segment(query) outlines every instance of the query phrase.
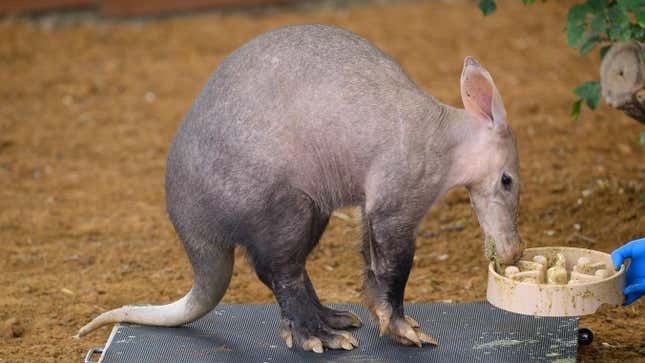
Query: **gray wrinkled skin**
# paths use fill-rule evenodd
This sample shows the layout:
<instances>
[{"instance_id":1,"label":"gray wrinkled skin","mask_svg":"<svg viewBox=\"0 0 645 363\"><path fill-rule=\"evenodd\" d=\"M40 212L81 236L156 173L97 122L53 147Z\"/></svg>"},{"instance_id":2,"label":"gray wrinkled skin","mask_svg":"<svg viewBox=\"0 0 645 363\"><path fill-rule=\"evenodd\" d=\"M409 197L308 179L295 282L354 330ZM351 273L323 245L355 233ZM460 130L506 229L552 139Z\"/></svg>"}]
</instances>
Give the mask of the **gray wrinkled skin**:
<instances>
[{"instance_id":1,"label":"gray wrinkled skin","mask_svg":"<svg viewBox=\"0 0 645 363\"><path fill-rule=\"evenodd\" d=\"M232 247L238 245L245 247L260 279L273 291L282 309L282 334L287 342L317 352L316 336L326 348L336 349L345 341L332 331L356 325L349 313L332 310L321 305L305 270L306 256L317 243L334 209L350 205L361 206L363 213L365 272L365 294L368 306L379 320L382 328L403 344L419 344L412 335L401 333L410 329L403 319L403 296L414 253L415 230L430 206L450 188L466 186L485 233L494 237L496 258L506 263L517 259L523 250L516 227L519 192L519 163L513 135L505 120L503 105L488 72L470 57L465 61L461 92L467 110L446 106L416 87L396 62L361 37L345 30L323 25L290 26L266 33L246 43L224 60L203 89L177 131L168 159L166 185L168 211L195 270L195 286L187 298L189 310L203 312L195 306L214 307L227 287L232 266ZM514 180L508 191L500 183L503 172ZM197 312L184 320L198 319Z\"/></svg>"}]
</instances>

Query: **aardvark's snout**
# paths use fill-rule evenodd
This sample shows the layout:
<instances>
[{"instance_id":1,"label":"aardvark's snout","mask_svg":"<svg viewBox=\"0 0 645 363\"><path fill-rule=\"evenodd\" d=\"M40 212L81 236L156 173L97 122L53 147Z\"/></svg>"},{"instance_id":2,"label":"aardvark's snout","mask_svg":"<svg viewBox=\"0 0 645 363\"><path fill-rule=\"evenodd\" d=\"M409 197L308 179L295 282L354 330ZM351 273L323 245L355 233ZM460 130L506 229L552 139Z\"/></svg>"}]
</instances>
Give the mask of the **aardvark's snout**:
<instances>
[{"instance_id":1,"label":"aardvark's snout","mask_svg":"<svg viewBox=\"0 0 645 363\"><path fill-rule=\"evenodd\" d=\"M487 236L485 243L486 247L486 257L491 260L495 260L499 263L504 264L513 264L519 260L522 255L525 248L525 244L520 237L501 240L494 238L494 236Z\"/></svg>"}]
</instances>

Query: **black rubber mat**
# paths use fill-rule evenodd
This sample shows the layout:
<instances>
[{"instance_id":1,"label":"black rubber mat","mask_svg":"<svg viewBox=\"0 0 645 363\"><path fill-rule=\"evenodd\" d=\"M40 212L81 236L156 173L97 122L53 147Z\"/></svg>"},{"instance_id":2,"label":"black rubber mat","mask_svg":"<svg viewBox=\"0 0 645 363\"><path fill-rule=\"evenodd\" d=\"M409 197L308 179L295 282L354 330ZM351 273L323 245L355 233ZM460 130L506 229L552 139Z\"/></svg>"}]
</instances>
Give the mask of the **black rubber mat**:
<instances>
[{"instance_id":1,"label":"black rubber mat","mask_svg":"<svg viewBox=\"0 0 645 363\"><path fill-rule=\"evenodd\" d=\"M321 362L413 362L420 361L465 362L475 361L490 362L532 362L539 361L576 362L578 318L539 318L510 313L500 310L485 302L457 304L411 304L406 306L406 312L417 320L423 329L439 341L440 346L406 347L397 345L388 337L379 338L377 328L363 307L356 305L331 305L335 308L349 309L358 314L364 322L363 327L352 332L359 341L360 346L352 351L326 351L322 355L293 349L289 350L278 334L279 311L277 305L221 305L202 319L180 328L162 328L123 324L115 327L101 359L101 363L134 362L221 362L236 363L260 362L273 363L310 361Z\"/></svg>"}]
</instances>

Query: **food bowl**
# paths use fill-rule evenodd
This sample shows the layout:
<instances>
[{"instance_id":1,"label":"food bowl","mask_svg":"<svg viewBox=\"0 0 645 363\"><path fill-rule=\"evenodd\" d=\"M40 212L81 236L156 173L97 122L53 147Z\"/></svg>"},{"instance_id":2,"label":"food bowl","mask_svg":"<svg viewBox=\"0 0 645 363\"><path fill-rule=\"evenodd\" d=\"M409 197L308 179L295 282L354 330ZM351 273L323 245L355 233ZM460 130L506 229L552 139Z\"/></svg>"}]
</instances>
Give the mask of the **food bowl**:
<instances>
[{"instance_id":1,"label":"food bowl","mask_svg":"<svg viewBox=\"0 0 645 363\"><path fill-rule=\"evenodd\" d=\"M489 266L487 294L487 300L493 305L501 309L520 314L539 316L580 316L594 313L601 305L606 304L614 306L622 305L624 299L623 290L625 286L625 269L624 265L617 271L610 276L596 281L561 285L519 281L507 277L495 271L495 263L491 262ZM607 267L613 270L613 264L610 255L606 253L582 248L566 247L542 247L525 249L522 260L532 260L536 255L541 255L551 259L559 253L566 258L566 270L570 272L578 259L584 257L591 261L605 263Z\"/></svg>"}]
</instances>

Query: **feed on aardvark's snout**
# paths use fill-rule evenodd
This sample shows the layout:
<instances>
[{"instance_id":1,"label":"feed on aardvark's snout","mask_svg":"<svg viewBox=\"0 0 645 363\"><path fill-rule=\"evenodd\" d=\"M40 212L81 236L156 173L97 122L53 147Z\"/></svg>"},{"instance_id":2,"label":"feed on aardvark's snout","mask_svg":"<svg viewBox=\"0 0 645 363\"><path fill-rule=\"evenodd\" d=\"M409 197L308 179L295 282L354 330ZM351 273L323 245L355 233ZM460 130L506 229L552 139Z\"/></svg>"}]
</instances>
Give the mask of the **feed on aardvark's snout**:
<instances>
[{"instance_id":1,"label":"feed on aardvark's snout","mask_svg":"<svg viewBox=\"0 0 645 363\"><path fill-rule=\"evenodd\" d=\"M605 263L601 262L593 262L585 257L580 257L573 266L571 270L567 270L567 261L564 255L560 253L557 253L550 258L542 255L533 256L532 260L520 260L514 265L506 266L503 271L504 276L516 281L543 284L561 285L593 282L602 280L613 275L613 271L609 269Z\"/></svg>"}]
</instances>

